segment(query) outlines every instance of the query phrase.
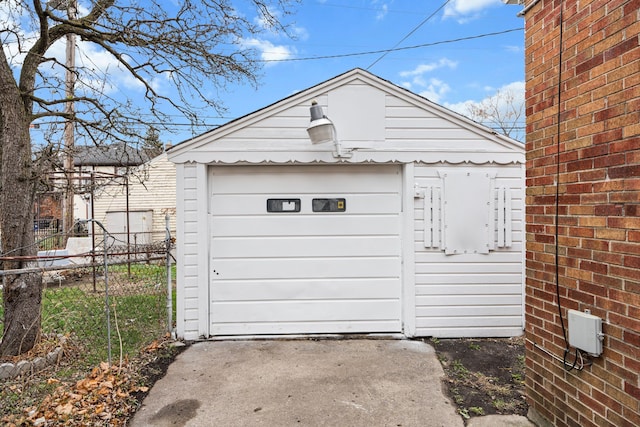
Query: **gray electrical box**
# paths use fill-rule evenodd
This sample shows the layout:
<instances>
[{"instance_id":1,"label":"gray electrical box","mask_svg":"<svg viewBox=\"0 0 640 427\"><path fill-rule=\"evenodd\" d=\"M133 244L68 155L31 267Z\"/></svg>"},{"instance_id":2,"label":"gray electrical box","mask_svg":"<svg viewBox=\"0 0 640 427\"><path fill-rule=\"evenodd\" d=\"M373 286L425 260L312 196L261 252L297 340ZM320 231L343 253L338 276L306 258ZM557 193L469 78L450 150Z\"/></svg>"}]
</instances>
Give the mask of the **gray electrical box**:
<instances>
[{"instance_id":1,"label":"gray electrical box","mask_svg":"<svg viewBox=\"0 0 640 427\"><path fill-rule=\"evenodd\" d=\"M602 333L602 319L587 312L581 312L576 310L568 309L568 316L569 344L574 347L579 349L593 356L598 357L602 352L602 343L604 336Z\"/></svg>"}]
</instances>

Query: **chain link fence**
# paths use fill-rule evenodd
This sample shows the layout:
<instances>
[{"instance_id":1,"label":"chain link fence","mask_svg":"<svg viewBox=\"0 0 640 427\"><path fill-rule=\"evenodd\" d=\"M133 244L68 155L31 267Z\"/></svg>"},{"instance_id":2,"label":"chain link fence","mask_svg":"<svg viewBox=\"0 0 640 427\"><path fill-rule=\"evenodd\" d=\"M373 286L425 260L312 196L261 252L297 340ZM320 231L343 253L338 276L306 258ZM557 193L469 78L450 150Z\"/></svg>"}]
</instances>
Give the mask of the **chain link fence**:
<instances>
[{"instance_id":1,"label":"chain link fence","mask_svg":"<svg viewBox=\"0 0 640 427\"><path fill-rule=\"evenodd\" d=\"M7 379L34 372L59 361L65 351L64 346L72 345L88 367L106 360L110 364L136 354L156 339L171 331L173 327L173 307L175 271L172 254L172 238L167 228L165 240L143 245L130 246L125 244L104 229L101 235L69 239L65 250L48 250L33 260L34 268L9 271L0 270L0 283L4 283L4 275L39 271L43 277L42 310L41 315L43 348L27 361L0 360L0 380ZM0 332L4 331L4 308L3 293L0 293ZM67 236L56 235L52 238L67 241ZM72 239L86 239L81 242Z\"/></svg>"}]
</instances>

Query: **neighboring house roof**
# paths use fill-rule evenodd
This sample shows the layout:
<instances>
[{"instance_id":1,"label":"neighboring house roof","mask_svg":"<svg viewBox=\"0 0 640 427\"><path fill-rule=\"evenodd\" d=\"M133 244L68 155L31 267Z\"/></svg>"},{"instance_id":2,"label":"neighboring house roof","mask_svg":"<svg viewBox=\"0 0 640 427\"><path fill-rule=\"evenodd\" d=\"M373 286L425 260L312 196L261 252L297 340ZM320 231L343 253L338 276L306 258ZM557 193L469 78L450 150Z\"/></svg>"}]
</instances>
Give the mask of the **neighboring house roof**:
<instances>
[{"instance_id":1,"label":"neighboring house roof","mask_svg":"<svg viewBox=\"0 0 640 427\"><path fill-rule=\"evenodd\" d=\"M122 143L102 146L78 146L74 147L74 166L137 166L149 160L147 156L142 151Z\"/></svg>"},{"instance_id":2,"label":"neighboring house roof","mask_svg":"<svg viewBox=\"0 0 640 427\"><path fill-rule=\"evenodd\" d=\"M125 175L129 177L128 186L119 185L110 187L104 186L96 189L94 193L93 217L102 222L107 228L114 225L109 223L108 212L125 212L128 208L129 212L153 211L151 217L147 217L146 221L151 221L152 240L156 242L164 238L166 230L165 215L170 213L171 230L175 230L176 188L176 165L167 160L167 154L163 152L139 166L130 168ZM135 228L129 228L133 232Z\"/></svg>"},{"instance_id":3,"label":"neighboring house roof","mask_svg":"<svg viewBox=\"0 0 640 427\"><path fill-rule=\"evenodd\" d=\"M296 162L300 163L333 162L331 147L326 144L312 145L305 130L310 121L309 110L312 100L317 100L337 129L337 137L343 147L355 153L350 162L401 162L416 161L432 163L445 161L453 163L524 163L524 144L508 137L410 91L366 71L356 68L279 101L179 144L168 150L169 160L178 163L190 162L227 164L272 162L279 163Z\"/></svg>"}]
</instances>

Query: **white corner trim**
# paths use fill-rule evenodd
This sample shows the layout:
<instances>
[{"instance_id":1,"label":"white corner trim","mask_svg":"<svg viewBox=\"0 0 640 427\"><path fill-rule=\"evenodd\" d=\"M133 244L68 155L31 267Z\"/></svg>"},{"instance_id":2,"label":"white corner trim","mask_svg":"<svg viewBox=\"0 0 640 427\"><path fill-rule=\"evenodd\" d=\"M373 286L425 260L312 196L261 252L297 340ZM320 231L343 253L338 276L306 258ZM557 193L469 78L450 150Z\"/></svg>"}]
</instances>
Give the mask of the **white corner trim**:
<instances>
[{"instance_id":1,"label":"white corner trim","mask_svg":"<svg viewBox=\"0 0 640 427\"><path fill-rule=\"evenodd\" d=\"M176 245L176 267L177 271L176 284L176 334L178 339L186 339L185 332L185 302L184 297L185 293L184 284L184 246L179 242L184 242L185 238L184 225L184 199L180 197L176 197L176 240L179 244ZM184 188L184 164L176 164L176 188Z\"/></svg>"},{"instance_id":2,"label":"white corner trim","mask_svg":"<svg viewBox=\"0 0 640 427\"><path fill-rule=\"evenodd\" d=\"M196 170L197 182L197 194L198 206L197 221L203 228L198 235L198 275L199 279L198 290L198 334L205 337L209 337L209 294L210 290L209 277L210 261L209 238L209 231L208 210L209 202L208 179L207 175L208 169L207 165L199 163Z\"/></svg>"},{"instance_id":3,"label":"white corner trim","mask_svg":"<svg viewBox=\"0 0 640 427\"><path fill-rule=\"evenodd\" d=\"M414 236L415 203L414 196L414 186L415 180L414 171L415 167L414 163L406 163L403 168L402 218L402 235L401 239L402 243L402 314L403 332L405 336L412 337L416 334L415 261Z\"/></svg>"}]
</instances>

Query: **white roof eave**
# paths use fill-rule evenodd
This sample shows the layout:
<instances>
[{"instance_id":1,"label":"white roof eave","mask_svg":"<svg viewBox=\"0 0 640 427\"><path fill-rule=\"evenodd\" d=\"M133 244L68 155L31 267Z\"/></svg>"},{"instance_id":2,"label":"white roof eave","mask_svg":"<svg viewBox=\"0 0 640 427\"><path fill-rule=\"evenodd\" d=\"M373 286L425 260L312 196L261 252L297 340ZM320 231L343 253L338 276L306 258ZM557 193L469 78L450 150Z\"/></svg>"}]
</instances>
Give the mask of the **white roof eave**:
<instances>
[{"instance_id":1,"label":"white roof eave","mask_svg":"<svg viewBox=\"0 0 640 427\"><path fill-rule=\"evenodd\" d=\"M467 151L444 150L435 150L431 151L406 149L402 150L392 149L388 150L378 149L374 151L343 148L346 152L350 153L351 157L335 158L333 150L293 150L263 149L221 150L201 152L184 152L170 159L175 163L185 163L226 164L231 165L236 164L287 163L348 163L352 164L365 163L416 163L435 164L439 163L460 164L464 163L473 164L525 164L525 153L490 151L475 151L471 154Z\"/></svg>"}]
</instances>

